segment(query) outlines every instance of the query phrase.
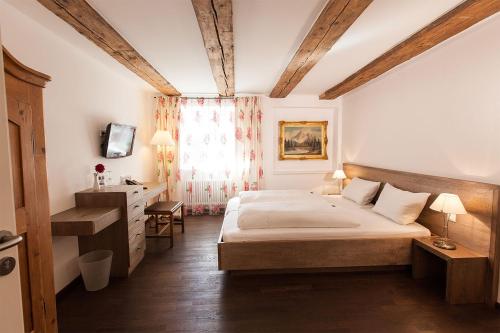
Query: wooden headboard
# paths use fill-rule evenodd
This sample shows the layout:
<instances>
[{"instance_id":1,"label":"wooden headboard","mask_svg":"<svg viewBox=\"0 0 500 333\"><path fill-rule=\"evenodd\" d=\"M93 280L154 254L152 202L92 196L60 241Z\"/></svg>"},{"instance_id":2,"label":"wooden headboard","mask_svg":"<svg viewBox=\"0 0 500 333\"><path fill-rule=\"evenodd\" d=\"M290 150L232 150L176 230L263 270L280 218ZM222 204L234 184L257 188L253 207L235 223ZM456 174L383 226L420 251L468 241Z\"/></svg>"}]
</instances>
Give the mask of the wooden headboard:
<instances>
[{"instance_id":1,"label":"wooden headboard","mask_svg":"<svg viewBox=\"0 0 500 333\"><path fill-rule=\"evenodd\" d=\"M457 223L449 223L449 237L459 243L489 257L492 289L492 297L496 300L498 289L498 282L500 246L500 229L497 233L500 214L500 186L496 185L427 175L398 171L345 163L344 168L347 177L346 184L354 177L388 183L400 189L415 192L426 192L432 194L419 218L418 222L430 229L432 233L441 235L443 226L443 215L428 208L439 193L447 192L457 194L463 203L468 213L467 215L457 215ZM383 187L382 186L374 200L377 199Z\"/></svg>"}]
</instances>

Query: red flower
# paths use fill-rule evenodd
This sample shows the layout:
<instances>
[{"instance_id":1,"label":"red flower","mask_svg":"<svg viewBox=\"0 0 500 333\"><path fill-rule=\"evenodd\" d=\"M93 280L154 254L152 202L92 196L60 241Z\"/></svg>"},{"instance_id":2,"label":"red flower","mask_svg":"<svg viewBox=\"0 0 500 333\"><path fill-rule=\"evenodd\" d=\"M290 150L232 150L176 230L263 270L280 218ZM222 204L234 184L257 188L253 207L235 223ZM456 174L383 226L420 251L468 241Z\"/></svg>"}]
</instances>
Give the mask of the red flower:
<instances>
[{"instance_id":1,"label":"red flower","mask_svg":"<svg viewBox=\"0 0 500 333\"><path fill-rule=\"evenodd\" d=\"M97 164L95 167L95 171L99 173L103 173L105 170L105 166L102 164Z\"/></svg>"}]
</instances>

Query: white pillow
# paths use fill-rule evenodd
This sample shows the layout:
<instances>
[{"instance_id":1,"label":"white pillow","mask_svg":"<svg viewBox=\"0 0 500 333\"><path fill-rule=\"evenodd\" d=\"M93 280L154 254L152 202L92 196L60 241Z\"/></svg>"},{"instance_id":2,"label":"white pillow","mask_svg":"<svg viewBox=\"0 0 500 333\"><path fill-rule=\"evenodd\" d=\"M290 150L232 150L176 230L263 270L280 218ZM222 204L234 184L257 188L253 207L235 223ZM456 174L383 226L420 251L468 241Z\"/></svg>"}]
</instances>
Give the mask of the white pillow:
<instances>
[{"instance_id":1,"label":"white pillow","mask_svg":"<svg viewBox=\"0 0 500 333\"><path fill-rule=\"evenodd\" d=\"M342 192L343 197L351 200L361 205L366 205L370 203L376 194L380 186L380 182L376 182L364 180L356 177L351 180L349 184Z\"/></svg>"},{"instance_id":2,"label":"white pillow","mask_svg":"<svg viewBox=\"0 0 500 333\"><path fill-rule=\"evenodd\" d=\"M398 189L387 183L384 187L373 209L373 211L382 215L392 220L397 223L405 225L406 224L414 223L424 208L430 194L431 193L415 193Z\"/></svg>"}]
</instances>

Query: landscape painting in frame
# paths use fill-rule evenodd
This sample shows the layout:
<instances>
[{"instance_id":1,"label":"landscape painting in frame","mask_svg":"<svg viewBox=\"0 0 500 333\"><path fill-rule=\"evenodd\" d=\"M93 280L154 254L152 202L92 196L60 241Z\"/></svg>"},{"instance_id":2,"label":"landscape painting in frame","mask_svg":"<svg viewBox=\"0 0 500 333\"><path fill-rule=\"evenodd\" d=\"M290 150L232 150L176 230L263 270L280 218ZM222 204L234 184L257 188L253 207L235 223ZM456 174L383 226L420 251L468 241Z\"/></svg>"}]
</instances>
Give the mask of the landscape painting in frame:
<instances>
[{"instance_id":1,"label":"landscape painting in frame","mask_svg":"<svg viewBox=\"0 0 500 333\"><path fill-rule=\"evenodd\" d=\"M328 142L327 135L327 121L305 121L295 122L279 121L280 139L279 143L280 147L279 160L293 160L328 159L326 147Z\"/></svg>"}]
</instances>

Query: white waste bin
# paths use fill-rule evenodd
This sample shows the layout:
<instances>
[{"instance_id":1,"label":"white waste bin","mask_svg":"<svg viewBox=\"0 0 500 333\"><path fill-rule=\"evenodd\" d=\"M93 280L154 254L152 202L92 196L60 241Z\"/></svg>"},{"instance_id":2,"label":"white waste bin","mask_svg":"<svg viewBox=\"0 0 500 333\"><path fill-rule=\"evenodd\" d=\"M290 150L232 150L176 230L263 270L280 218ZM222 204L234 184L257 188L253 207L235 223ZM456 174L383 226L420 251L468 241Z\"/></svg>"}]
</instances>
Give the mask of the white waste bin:
<instances>
[{"instance_id":1,"label":"white waste bin","mask_svg":"<svg viewBox=\"0 0 500 333\"><path fill-rule=\"evenodd\" d=\"M96 250L87 253L79 257L78 261L79 265L86 289L89 291L96 291L104 288L108 285L112 261L113 251L109 250Z\"/></svg>"}]
</instances>

